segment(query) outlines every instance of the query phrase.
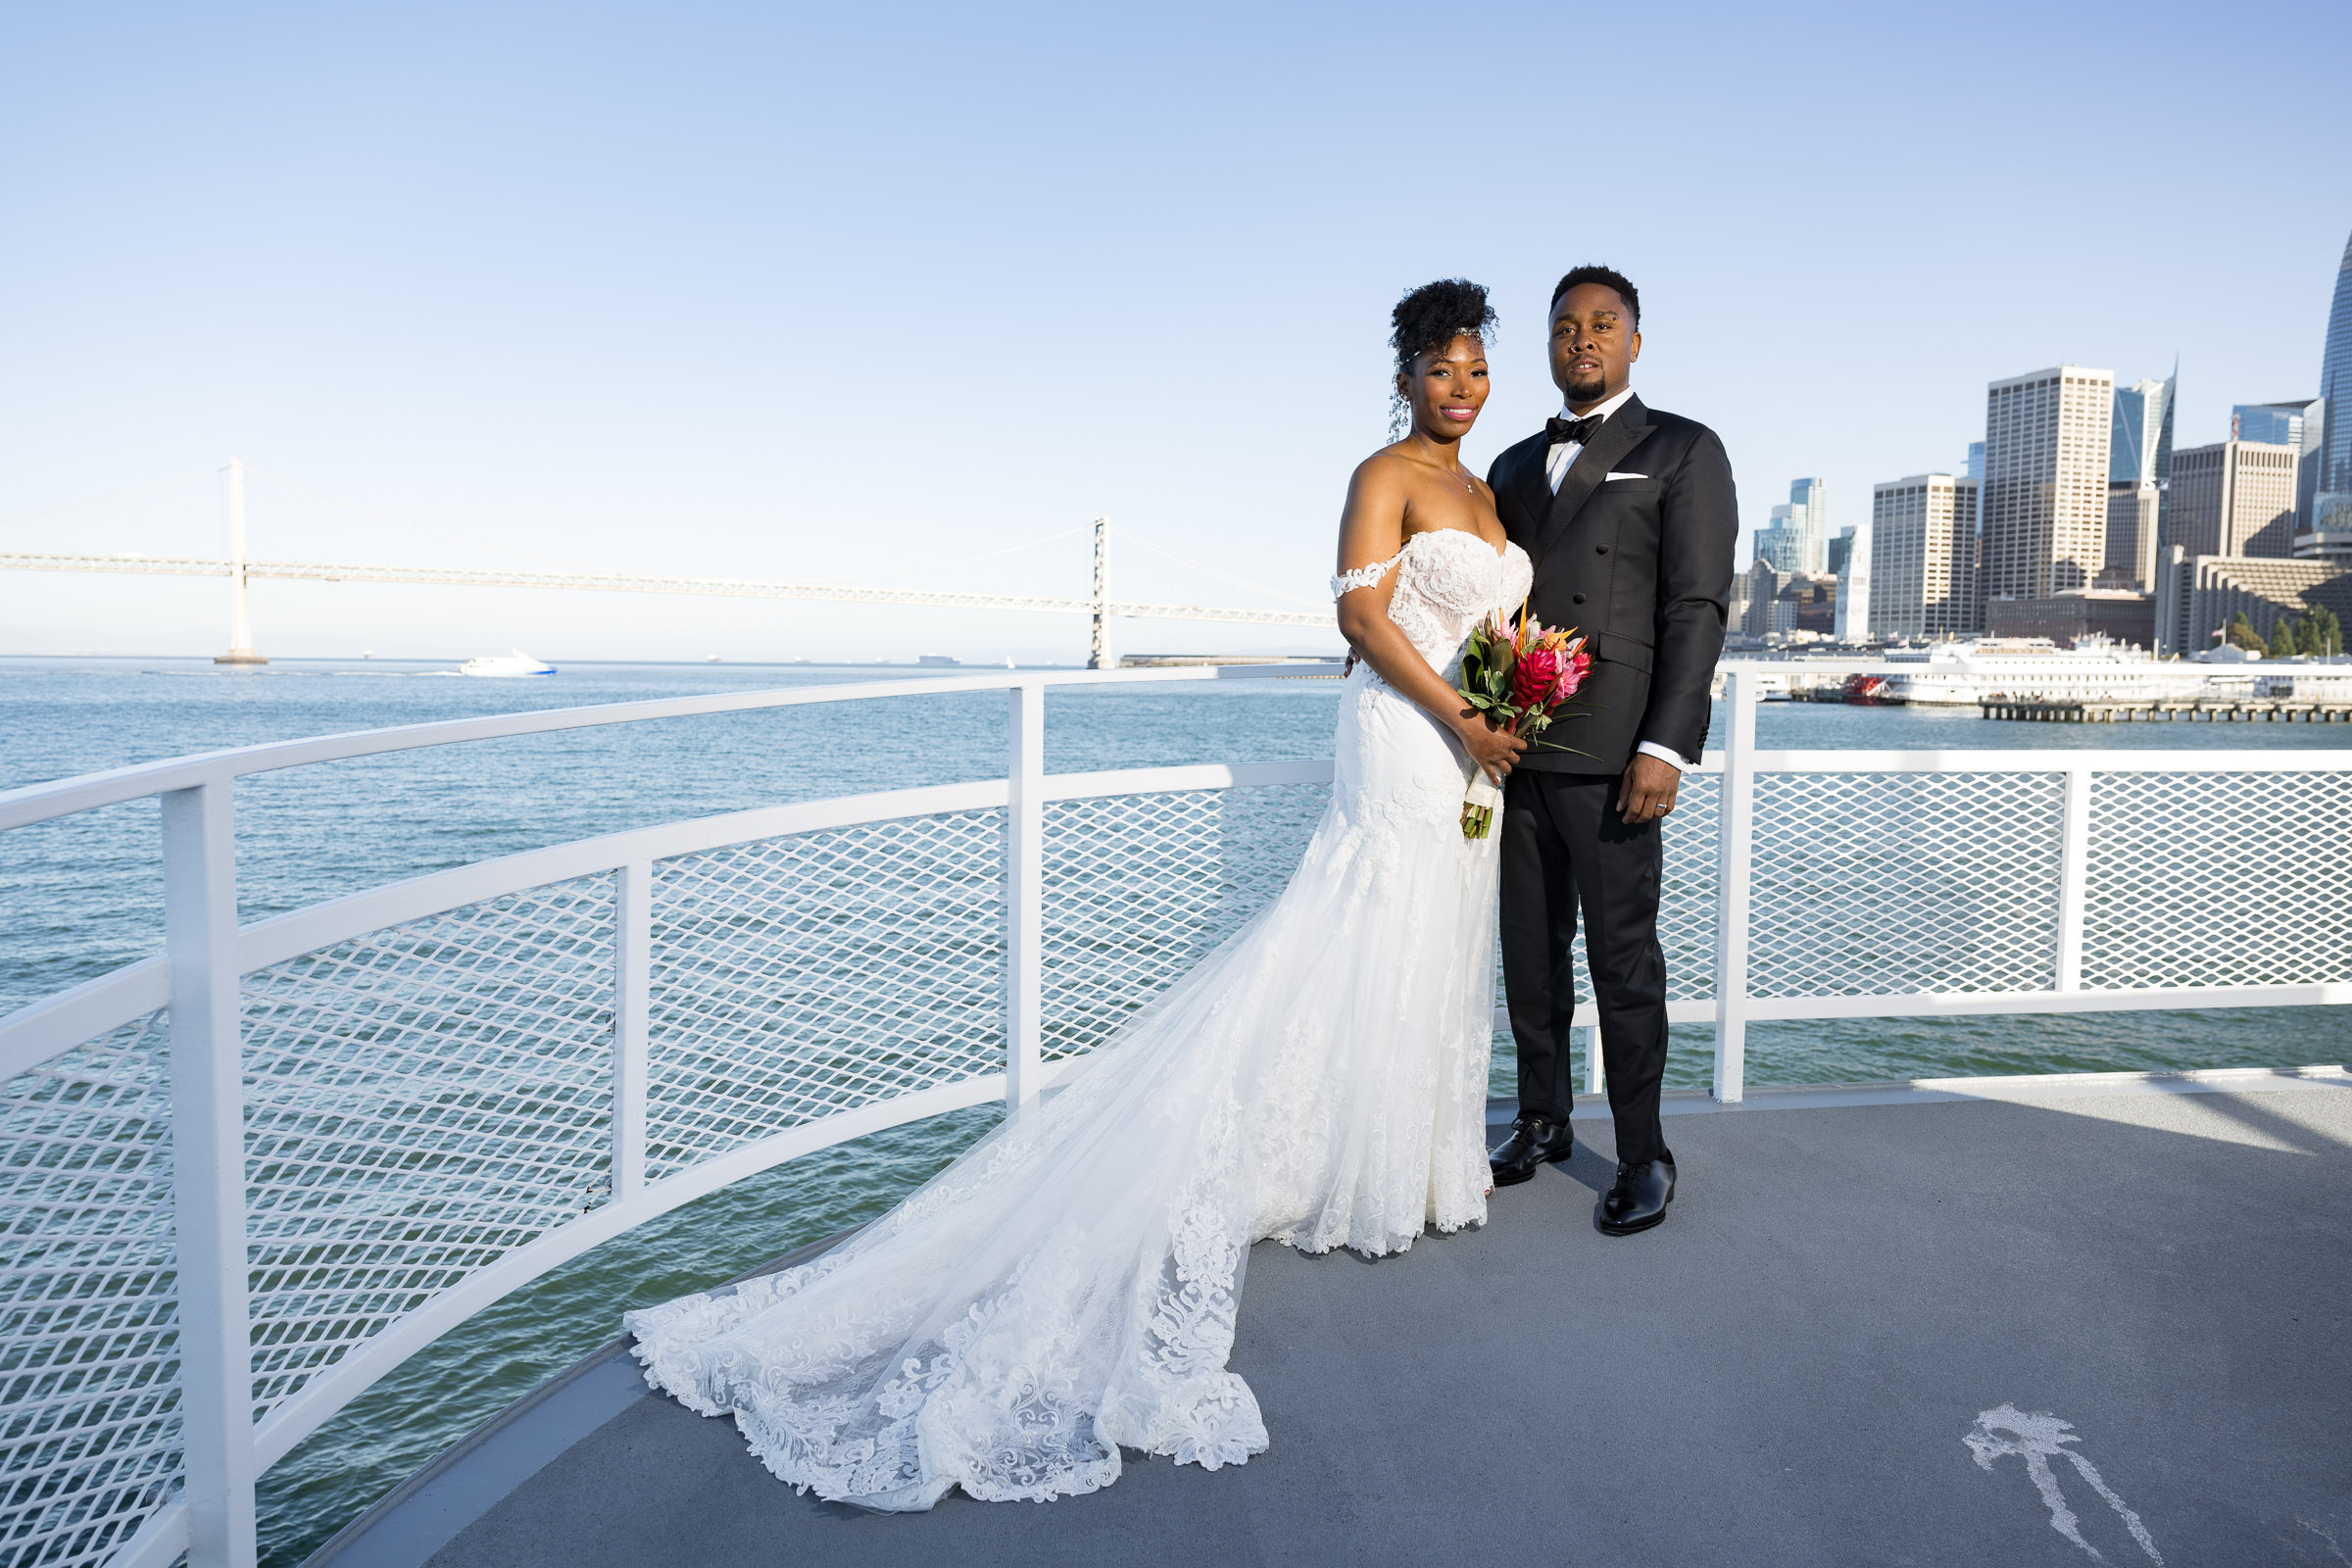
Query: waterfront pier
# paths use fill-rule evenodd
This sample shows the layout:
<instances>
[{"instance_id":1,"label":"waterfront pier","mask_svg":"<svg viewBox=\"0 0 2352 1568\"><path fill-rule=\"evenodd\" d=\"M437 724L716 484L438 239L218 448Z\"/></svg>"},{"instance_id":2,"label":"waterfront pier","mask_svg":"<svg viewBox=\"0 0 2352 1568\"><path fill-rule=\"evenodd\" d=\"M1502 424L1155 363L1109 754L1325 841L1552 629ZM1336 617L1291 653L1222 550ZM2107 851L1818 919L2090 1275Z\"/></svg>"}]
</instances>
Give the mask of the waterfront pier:
<instances>
[{"instance_id":1,"label":"waterfront pier","mask_svg":"<svg viewBox=\"0 0 2352 1568\"><path fill-rule=\"evenodd\" d=\"M2251 698L2178 701L2118 699L2013 699L1995 696L1980 701L1981 717L2010 721L2075 723L2227 722L2335 723L2352 722L2352 704Z\"/></svg>"}]
</instances>

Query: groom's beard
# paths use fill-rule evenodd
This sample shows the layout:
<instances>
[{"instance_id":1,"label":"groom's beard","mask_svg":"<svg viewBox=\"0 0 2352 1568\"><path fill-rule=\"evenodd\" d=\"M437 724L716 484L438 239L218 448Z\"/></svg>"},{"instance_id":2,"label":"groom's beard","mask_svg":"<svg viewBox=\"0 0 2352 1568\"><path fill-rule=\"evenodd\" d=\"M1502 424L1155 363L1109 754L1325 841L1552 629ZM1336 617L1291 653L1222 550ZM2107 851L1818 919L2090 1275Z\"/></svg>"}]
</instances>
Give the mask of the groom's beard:
<instances>
[{"instance_id":1,"label":"groom's beard","mask_svg":"<svg viewBox=\"0 0 2352 1568\"><path fill-rule=\"evenodd\" d=\"M1572 405L1589 405L1602 401L1606 395L1605 375L1596 375L1585 381L1572 381L1565 390L1565 400Z\"/></svg>"}]
</instances>

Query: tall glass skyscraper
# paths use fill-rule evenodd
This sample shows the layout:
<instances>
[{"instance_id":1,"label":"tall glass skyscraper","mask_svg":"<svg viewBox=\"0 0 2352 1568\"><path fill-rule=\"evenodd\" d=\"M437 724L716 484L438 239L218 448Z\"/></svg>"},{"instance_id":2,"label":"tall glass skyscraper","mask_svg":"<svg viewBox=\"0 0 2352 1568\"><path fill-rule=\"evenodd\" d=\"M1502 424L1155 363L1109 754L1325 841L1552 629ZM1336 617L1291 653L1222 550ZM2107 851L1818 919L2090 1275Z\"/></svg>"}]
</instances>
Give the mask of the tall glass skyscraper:
<instances>
[{"instance_id":1,"label":"tall glass skyscraper","mask_svg":"<svg viewBox=\"0 0 2352 1568\"><path fill-rule=\"evenodd\" d=\"M2230 439L2291 446L2299 453L2303 450L2304 402L2232 405Z\"/></svg>"},{"instance_id":2,"label":"tall glass skyscraper","mask_svg":"<svg viewBox=\"0 0 2352 1568\"><path fill-rule=\"evenodd\" d=\"M2163 383L2163 402L2162 416L2154 454L2154 478L2161 491L2169 488L2172 475L2174 443L2175 416L2177 405L2178 357L2172 372Z\"/></svg>"},{"instance_id":3,"label":"tall glass skyscraper","mask_svg":"<svg viewBox=\"0 0 2352 1568\"><path fill-rule=\"evenodd\" d=\"M2310 527L2352 529L2352 414L2343 401L2352 395L2352 240L2348 240L2337 277L2322 362L2319 395L2325 404L2315 498Z\"/></svg>"},{"instance_id":4,"label":"tall glass skyscraper","mask_svg":"<svg viewBox=\"0 0 2352 1568\"><path fill-rule=\"evenodd\" d=\"M1808 539L1806 510L1801 504L1776 505L1770 510L1768 525L1757 532L1756 558L1769 562L1775 571L1785 576L1815 569L1808 558Z\"/></svg>"},{"instance_id":5,"label":"tall glass skyscraper","mask_svg":"<svg viewBox=\"0 0 2352 1568\"><path fill-rule=\"evenodd\" d=\"M2167 429L2171 383L2143 380L2127 387L2120 387L2114 392L2109 463L2109 480L2135 484L2158 481L2158 444Z\"/></svg>"},{"instance_id":6,"label":"tall glass skyscraper","mask_svg":"<svg viewBox=\"0 0 2352 1568\"><path fill-rule=\"evenodd\" d=\"M1827 533L1826 480L1819 477L1792 479L1788 498L1794 515L1802 519L1803 538L1801 570L1820 573L1826 566Z\"/></svg>"}]
</instances>

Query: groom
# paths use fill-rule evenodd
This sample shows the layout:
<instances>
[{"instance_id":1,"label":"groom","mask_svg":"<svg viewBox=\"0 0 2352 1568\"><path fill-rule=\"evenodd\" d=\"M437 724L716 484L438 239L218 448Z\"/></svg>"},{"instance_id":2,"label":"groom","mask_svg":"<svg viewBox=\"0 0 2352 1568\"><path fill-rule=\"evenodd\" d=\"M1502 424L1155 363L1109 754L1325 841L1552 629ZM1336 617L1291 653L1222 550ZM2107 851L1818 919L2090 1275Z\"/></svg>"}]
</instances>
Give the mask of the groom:
<instances>
[{"instance_id":1,"label":"groom","mask_svg":"<svg viewBox=\"0 0 2352 1568\"><path fill-rule=\"evenodd\" d=\"M1501 947L1509 1016L1517 1047L1520 1111L1510 1138L1491 1155L1494 1183L1516 1184L1571 1152L1573 978L1571 948L1582 906L1619 1163L1597 1222L1607 1234L1633 1234L1661 1222L1674 1192L1675 1166L1659 1121L1660 1089L1667 1051L1666 977L1656 926L1662 876L1661 821L1675 807L1682 773L1700 760L1709 721L1710 680L1724 638L1738 524L1733 479L1723 444L1705 425L1644 407L1628 384L1642 346L1638 290L1618 271L1589 265L1570 271L1554 289L1549 318L1549 367L1565 402L1561 416L1498 456L1488 476L1506 531L1535 561L1529 612L1548 626L1581 628L1594 659L1577 704L1590 711L1555 724L1523 755L1508 779L1500 848Z\"/></svg>"}]
</instances>

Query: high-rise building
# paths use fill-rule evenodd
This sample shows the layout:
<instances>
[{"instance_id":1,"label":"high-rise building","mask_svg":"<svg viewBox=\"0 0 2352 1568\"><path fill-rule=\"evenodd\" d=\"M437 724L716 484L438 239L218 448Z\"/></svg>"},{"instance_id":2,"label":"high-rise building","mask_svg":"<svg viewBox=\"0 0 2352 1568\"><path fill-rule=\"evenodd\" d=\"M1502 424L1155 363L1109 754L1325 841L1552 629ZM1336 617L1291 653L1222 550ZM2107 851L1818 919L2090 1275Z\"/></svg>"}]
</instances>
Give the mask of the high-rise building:
<instances>
[{"instance_id":1,"label":"high-rise building","mask_svg":"<svg viewBox=\"0 0 2352 1568\"><path fill-rule=\"evenodd\" d=\"M2159 514L2159 529L2163 518L2163 495L2168 493L2173 470L2174 437L2178 400L2178 356L2173 371L2163 383L2163 407L2154 456L2154 479L2160 491Z\"/></svg>"},{"instance_id":2,"label":"high-rise building","mask_svg":"<svg viewBox=\"0 0 2352 1568\"><path fill-rule=\"evenodd\" d=\"M2109 456L2109 545L2104 573L2114 582L2129 574L2143 585L2153 569L2155 546L2164 515L2166 490L2170 483L2178 366L2165 381L2144 380L2115 391ZM2144 530L2139 527L2140 486L2155 485L2154 514Z\"/></svg>"},{"instance_id":3,"label":"high-rise building","mask_svg":"<svg viewBox=\"0 0 2352 1568\"><path fill-rule=\"evenodd\" d=\"M1773 506L1770 512L1768 525L1757 533L1755 555L1769 562L1782 575L1808 570L1808 520L1803 505L1794 503Z\"/></svg>"},{"instance_id":4,"label":"high-rise building","mask_svg":"<svg viewBox=\"0 0 2352 1568\"><path fill-rule=\"evenodd\" d=\"M1828 514L1826 500L1826 480L1818 477L1792 479L1788 496L1793 514L1802 518L1805 556L1801 570L1814 574L1826 570L1826 552L1828 532Z\"/></svg>"},{"instance_id":5,"label":"high-rise building","mask_svg":"<svg viewBox=\"0 0 2352 1568\"><path fill-rule=\"evenodd\" d=\"M2325 404L2323 400L2316 398L2232 406L2231 439L2291 446L2298 452L2297 510L2296 532L2309 530L2312 505L2316 493Z\"/></svg>"},{"instance_id":6,"label":"high-rise building","mask_svg":"<svg viewBox=\"0 0 2352 1568\"><path fill-rule=\"evenodd\" d=\"M2158 443L2163 434L2170 382L2143 380L2114 391L2108 475L2111 481L2153 482L2157 479Z\"/></svg>"},{"instance_id":7,"label":"high-rise building","mask_svg":"<svg viewBox=\"0 0 2352 1568\"><path fill-rule=\"evenodd\" d=\"M1985 444L1982 441L1968 443L1965 476L1980 481L1984 479Z\"/></svg>"},{"instance_id":8,"label":"high-rise building","mask_svg":"<svg viewBox=\"0 0 2352 1568\"><path fill-rule=\"evenodd\" d=\"M2105 564L2113 402L2112 371L2061 366L1993 382L1988 388L1983 509L1982 590L1984 598L2036 599L2092 585ZM1890 543L1880 538L1878 577L1889 570ZM2171 457L2160 437L2159 458Z\"/></svg>"},{"instance_id":9,"label":"high-rise building","mask_svg":"<svg viewBox=\"0 0 2352 1568\"><path fill-rule=\"evenodd\" d=\"M2168 441L2171 381L2142 380L2114 392L2109 453L2105 542L2097 586L2147 591L2153 582L2163 492L2158 480L2160 444Z\"/></svg>"},{"instance_id":10,"label":"high-rise building","mask_svg":"<svg viewBox=\"0 0 2352 1568\"><path fill-rule=\"evenodd\" d=\"M2106 538L2103 568L2094 586L2105 588L2129 588L2138 592L2151 592L2157 556L2162 491L2152 479L2143 482L2110 477L2108 484Z\"/></svg>"},{"instance_id":11,"label":"high-rise building","mask_svg":"<svg viewBox=\"0 0 2352 1568\"><path fill-rule=\"evenodd\" d=\"M2352 239L2348 241L2338 271L2324 347L2319 395L2324 405L2312 509L2302 520L2309 529L2352 532L2352 409L2345 400L2352 399Z\"/></svg>"},{"instance_id":12,"label":"high-rise building","mask_svg":"<svg viewBox=\"0 0 2352 1568\"><path fill-rule=\"evenodd\" d=\"M1825 573L1800 572L1783 580L1770 606L1770 632L1804 640L1834 636L1838 622L1836 600L1839 580Z\"/></svg>"},{"instance_id":13,"label":"high-rise building","mask_svg":"<svg viewBox=\"0 0 2352 1568\"><path fill-rule=\"evenodd\" d=\"M2283 559L2292 556L2299 454L2293 447L2234 440L2177 452L2159 546L2180 545L2186 557L2211 556Z\"/></svg>"},{"instance_id":14,"label":"high-rise building","mask_svg":"<svg viewBox=\"0 0 2352 1568\"><path fill-rule=\"evenodd\" d=\"M2302 452L2304 444L2305 410L2319 399L2233 406L2231 412L2231 439L2291 446Z\"/></svg>"},{"instance_id":15,"label":"high-rise building","mask_svg":"<svg viewBox=\"0 0 2352 1568\"><path fill-rule=\"evenodd\" d=\"M1845 546L1838 554L1835 636L1842 642L1868 642L1873 636L1870 621L1872 564L1872 524L1865 522L1845 528L1834 544Z\"/></svg>"},{"instance_id":16,"label":"high-rise building","mask_svg":"<svg viewBox=\"0 0 2352 1568\"><path fill-rule=\"evenodd\" d=\"M1983 627L1983 613L1978 589L1979 482L1945 473L1929 473L1874 485L1869 550L1867 621L1870 633L1880 638L1925 640L1972 634Z\"/></svg>"},{"instance_id":17,"label":"high-rise building","mask_svg":"<svg viewBox=\"0 0 2352 1568\"><path fill-rule=\"evenodd\" d=\"M1734 601L1742 607L1737 631L1749 636L1761 636L1772 631L1772 606L1786 575L1773 565L1767 558L1759 554L1747 568L1735 578Z\"/></svg>"}]
</instances>

